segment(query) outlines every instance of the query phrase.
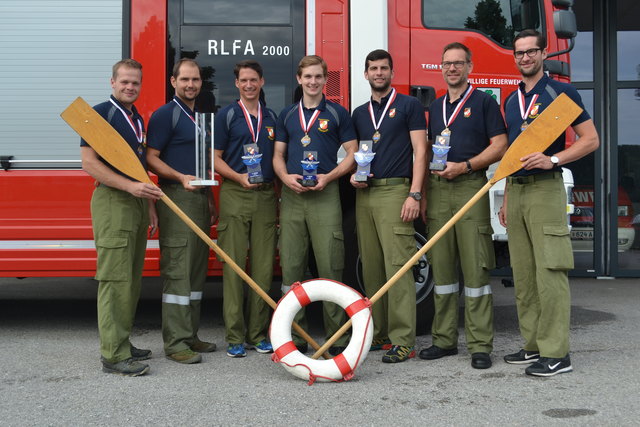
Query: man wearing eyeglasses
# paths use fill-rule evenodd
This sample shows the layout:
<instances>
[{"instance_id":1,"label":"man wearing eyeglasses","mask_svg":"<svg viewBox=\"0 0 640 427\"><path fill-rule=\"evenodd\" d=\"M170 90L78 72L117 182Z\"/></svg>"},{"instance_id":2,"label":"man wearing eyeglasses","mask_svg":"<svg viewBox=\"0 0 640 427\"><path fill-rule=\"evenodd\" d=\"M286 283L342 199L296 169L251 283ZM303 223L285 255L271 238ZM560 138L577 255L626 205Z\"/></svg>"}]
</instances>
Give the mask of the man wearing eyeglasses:
<instances>
[{"instance_id":1,"label":"man wearing eyeglasses","mask_svg":"<svg viewBox=\"0 0 640 427\"><path fill-rule=\"evenodd\" d=\"M526 374L545 377L572 371L569 352L570 296L567 271L573 268L573 256L565 206L567 198L563 183L561 166L579 159L597 149L599 145L598 135L588 112L583 112L571 125L579 139L566 148L564 134L554 141L547 150L530 154L521 158L522 169L507 178L504 201L499 213L500 222L507 228L520 330L525 342L522 349L503 358L508 364L532 364L524 370ZM505 100L505 112L509 143L513 142L528 125L561 93L565 93L584 109L580 96L571 85L551 80L543 71L543 61L547 58L546 38L535 30L524 30L514 38L514 58L523 79L518 89Z\"/></svg>"},{"instance_id":2,"label":"man wearing eyeglasses","mask_svg":"<svg viewBox=\"0 0 640 427\"><path fill-rule=\"evenodd\" d=\"M472 197L487 183L486 168L501 158L507 147L506 128L498 105L492 97L468 84L468 75L473 70L472 55L467 46L456 42L444 47L442 59L442 73L447 86L447 93L432 103L429 109L429 122L428 131L430 147L448 140L449 149L444 169L440 170L435 162L431 164L429 178L425 183L427 198L427 221L429 239ZM492 293L489 281L489 272L495 265L490 218L489 198L486 194L434 246L428 255L433 270L435 315L432 327L432 346L421 351L418 357L429 360L457 354L458 330L459 263L465 279L465 335L473 369L488 369L492 364L490 354L493 348L493 316Z\"/></svg>"}]
</instances>

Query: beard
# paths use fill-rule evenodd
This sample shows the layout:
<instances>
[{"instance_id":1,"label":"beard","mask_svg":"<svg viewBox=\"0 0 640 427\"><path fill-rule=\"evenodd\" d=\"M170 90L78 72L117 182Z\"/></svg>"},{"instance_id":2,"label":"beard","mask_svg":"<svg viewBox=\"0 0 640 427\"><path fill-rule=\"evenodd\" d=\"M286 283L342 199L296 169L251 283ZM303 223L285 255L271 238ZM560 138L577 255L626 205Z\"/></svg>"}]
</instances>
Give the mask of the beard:
<instances>
[{"instance_id":1,"label":"beard","mask_svg":"<svg viewBox=\"0 0 640 427\"><path fill-rule=\"evenodd\" d=\"M541 69L543 65L541 61L540 63L534 64L536 65L528 70L523 69L521 66L518 67L520 72L523 77L532 77L538 74Z\"/></svg>"},{"instance_id":2,"label":"beard","mask_svg":"<svg viewBox=\"0 0 640 427\"><path fill-rule=\"evenodd\" d=\"M391 84L390 80L386 80L383 84L379 85L377 85L373 82L369 82L372 90L378 92L385 92L390 88Z\"/></svg>"}]
</instances>

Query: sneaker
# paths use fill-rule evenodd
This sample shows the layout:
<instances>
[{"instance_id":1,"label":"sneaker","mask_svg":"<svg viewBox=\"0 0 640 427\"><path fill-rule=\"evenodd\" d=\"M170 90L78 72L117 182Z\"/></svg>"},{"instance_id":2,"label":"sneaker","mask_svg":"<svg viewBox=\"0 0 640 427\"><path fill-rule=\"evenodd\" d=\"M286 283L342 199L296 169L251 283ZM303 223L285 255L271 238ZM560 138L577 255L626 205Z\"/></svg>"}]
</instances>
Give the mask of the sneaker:
<instances>
[{"instance_id":1,"label":"sneaker","mask_svg":"<svg viewBox=\"0 0 640 427\"><path fill-rule=\"evenodd\" d=\"M229 344L227 350L227 354L229 357L238 358L244 357L246 356L246 352L243 344Z\"/></svg>"},{"instance_id":2,"label":"sneaker","mask_svg":"<svg viewBox=\"0 0 640 427\"><path fill-rule=\"evenodd\" d=\"M198 353L206 353L213 352L215 351L217 347L215 343L213 343L202 341L197 338L196 338L193 343L190 347L191 350Z\"/></svg>"},{"instance_id":3,"label":"sneaker","mask_svg":"<svg viewBox=\"0 0 640 427\"><path fill-rule=\"evenodd\" d=\"M405 361L411 358L415 357L414 347L394 345L384 354L382 358L382 362L387 363L397 363Z\"/></svg>"},{"instance_id":4,"label":"sneaker","mask_svg":"<svg viewBox=\"0 0 640 427\"><path fill-rule=\"evenodd\" d=\"M388 338L386 339L374 339L371 344L370 351L388 350L391 349L391 342Z\"/></svg>"},{"instance_id":5,"label":"sneaker","mask_svg":"<svg viewBox=\"0 0 640 427\"><path fill-rule=\"evenodd\" d=\"M336 356L339 354L340 354L347 348L343 346L331 346L328 351L330 355L335 357Z\"/></svg>"},{"instance_id":6,"label":"sneaker","mask_svg":"<svg viewBox=\"0 0 640 427\"><path fill-rule=\"evenodd\" d=\"M512 364L528 364L533 363L538 361L540 356L538 351L529 351L522 349L515 353L509 354L504 356L504 362Z\"/></svg>"},{"instance_id":7,"label":"sneaker","mask_svg":"<svg viewBox=\"0 0 640 427\"><path fill-rule=\"evenodd\" d=\"M151 350L147 349L141 349L137 348L132 345L131 344L130 349L131 355L133 360L136 361L140 361L150 359L152 354Z\"/></svg>"},{"instance_id":8,"label":"sneaker","mask_svg":"<svg viewBox=\"0 0 640 427\"><path fill-rule=\"evenodd\" d=\"M265 354L269 353L273 353L273 348L270 342L265 339L262 340L254 345L249 345L246 347L250 349L254 349L259 353Z\"/></svg>"},{"instance_id":9,"label":"sneaker","mask_svg":"<svg viewBox=\"0 0 640 427\"><path fill-rule=\"evenodd\" d=\"M115 363L111 363L103 360L102 363L102 371L106 373L112 373L124 376L134 377L139 376L146 374L149 370L149 365L133 360L133 358L129 358Z\"/></svg>"},{"instance_id":10,"label":"sneaker","mask_svg":"<svg viewBox=\"0 0 640 427\"><path fill-rule=\"evenodd\" d=\"M202 360L202 356L198 353L195 352L190 349L186 349L166 356L169 360L184 364L191 364L200 363Z\"/></svg>"},{"instance_id":11,"label":"sneaker","mask_svg":"<svg viewBox=\"0 0 640 427\"><path fill-rule=\"evenodd\" d=\"M570 372L573 370L568 353L564 358L552 358L540 357L537 362L534 363L525 369L525 373L529 375L548 377L553 376L557 374Z\"/></svg>"},{"instance_id":12,"label":"sneaker","mask_svg":"<svg viewBox=\"0 0 640 427\"><path fill-rule=\"evenodd\" d=\"M433 346L427 348L420 351L419 356L422 359L429 360L433 360L438 359L444 357L458 354L458 349L456 348L448 349L444 349L439 347L435 345L431 345Z\"/></svg>"}]
</instances>

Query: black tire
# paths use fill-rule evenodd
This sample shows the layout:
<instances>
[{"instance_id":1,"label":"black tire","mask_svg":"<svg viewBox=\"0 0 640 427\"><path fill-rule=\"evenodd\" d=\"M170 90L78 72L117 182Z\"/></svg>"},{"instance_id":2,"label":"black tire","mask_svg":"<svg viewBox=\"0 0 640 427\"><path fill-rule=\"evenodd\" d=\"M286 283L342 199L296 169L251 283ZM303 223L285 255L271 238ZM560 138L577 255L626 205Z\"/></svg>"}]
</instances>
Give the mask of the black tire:
<instances>
[{"instance_id":1,"label":"black tire","mask_svg":"<svg viewBox=\"0 0 640 427\"><path fill-rule=\"evenodd\" d=\"M434 283L430 266L427 259L426 255L423 255L412 270L416 287L416 335L424 335L430 333L434 314L433 291ZM359 253L356 262L356 280L359 291L365 295L364 282L362 278L362 266ZM427 241L425 237L416 231L415 235L417 250L421 249Z\"/></svg>"}]
</instances>

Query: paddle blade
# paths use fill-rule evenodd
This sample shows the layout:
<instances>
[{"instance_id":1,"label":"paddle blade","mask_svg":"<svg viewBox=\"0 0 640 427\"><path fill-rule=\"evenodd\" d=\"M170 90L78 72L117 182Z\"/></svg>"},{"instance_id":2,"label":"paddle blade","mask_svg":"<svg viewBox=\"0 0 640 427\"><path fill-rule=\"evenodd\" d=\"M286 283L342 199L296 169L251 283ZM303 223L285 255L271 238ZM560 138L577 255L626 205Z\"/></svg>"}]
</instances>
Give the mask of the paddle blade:
<instances>
[{"instance_id":1,"label":"paddle blade","mask_svg":"<svg viewBox=\"0 0 640 427\"><path fill-rule=\"evenodd\" d=\"M529 154L546 150L571 124L581 113L583 109L562 92L516 139L505 153L490 183L494 184L498 181L514 173L522 168L521 158Z\"/></svg>"},{"instance_id":2,"label":"paddle blade","mask_svg":"<svg viewBox=\"0 0 640 427\"><path fill-rule=\"evenodd\" d=\"M61 113L62 119L82 137L97 153L101 157L114 167L126 175L138 181L148 183L152 182L137 156L130 146L114 128L88 104L80 96Z\"/></svg>"}]
</instances>

